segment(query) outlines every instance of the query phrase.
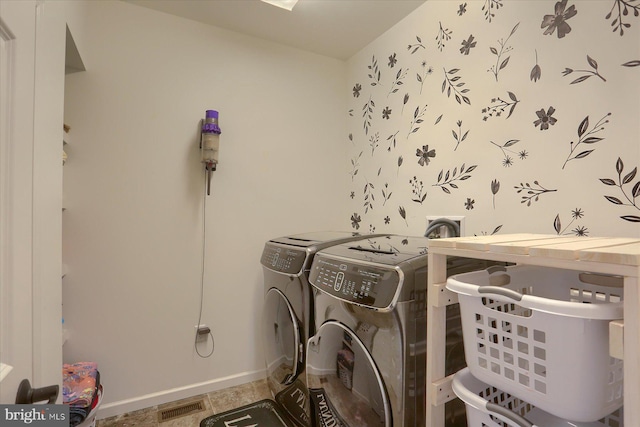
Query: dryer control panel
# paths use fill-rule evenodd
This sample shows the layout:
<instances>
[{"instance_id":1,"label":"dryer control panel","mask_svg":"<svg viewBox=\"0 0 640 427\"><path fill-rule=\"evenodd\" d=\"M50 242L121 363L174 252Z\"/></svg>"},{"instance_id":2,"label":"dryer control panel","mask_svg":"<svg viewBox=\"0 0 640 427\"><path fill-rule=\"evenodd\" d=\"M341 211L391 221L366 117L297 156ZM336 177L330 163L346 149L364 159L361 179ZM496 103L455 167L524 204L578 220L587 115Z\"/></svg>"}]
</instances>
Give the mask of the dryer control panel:
<instances>
[{"instance_id":1,"label":"dryer control panel","mask_svg":"<svg viewBox=\"0 0 640 427\"><path fill-rule=\"evenodd\" d=\"M307 255L305 250L301 249L296 249L267 243L264 248L261 258L261 264L267 268L279 272L289 274L297 274L301 273Z\"/></svg>"},{"instance_id":2,"label":"dryer control panel","mask_svg":"<svg viewBox=\"0 0 640 427\"><path fill-rule=\"evenodd\" d=\"M315 287L338 298L361 305L376 308L388 308L392 303L400 284L400 278L398 272L394 269L387 269L352 263L316 256L310 272L309 282Z\"/></svg>"}]
</instances>

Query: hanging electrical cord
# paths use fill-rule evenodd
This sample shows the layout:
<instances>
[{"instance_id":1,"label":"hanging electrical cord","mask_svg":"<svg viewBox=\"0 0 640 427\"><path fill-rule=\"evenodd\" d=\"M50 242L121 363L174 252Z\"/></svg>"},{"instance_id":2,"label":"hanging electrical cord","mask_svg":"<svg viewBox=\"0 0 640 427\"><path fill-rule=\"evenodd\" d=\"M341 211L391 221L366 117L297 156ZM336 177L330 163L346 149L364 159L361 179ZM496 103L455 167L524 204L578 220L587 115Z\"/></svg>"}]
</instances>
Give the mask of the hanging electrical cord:
<instances>
[{"instance_id":1,"label":"hanging electrical cord","mask_svg":"<svg viewBox=\"0 0 640 427\"><path fill-rule=\"evenodd\" d=\"M201 274L200 283L201 287L200 294L200 304L199 315L194 338L194 348L197 354L202 358L208 358L213 354L215 346L214 338L210 329L208 333L211 336L212 348L209 354L203 356L198 349L199 325L201 325L203 307L204 291L205 268L206 256L206 203L208 188L208 177L205 173L205 182L203 196L202 228L203 232L202 247L202 255Z\"/></svg>"}]
</instances>

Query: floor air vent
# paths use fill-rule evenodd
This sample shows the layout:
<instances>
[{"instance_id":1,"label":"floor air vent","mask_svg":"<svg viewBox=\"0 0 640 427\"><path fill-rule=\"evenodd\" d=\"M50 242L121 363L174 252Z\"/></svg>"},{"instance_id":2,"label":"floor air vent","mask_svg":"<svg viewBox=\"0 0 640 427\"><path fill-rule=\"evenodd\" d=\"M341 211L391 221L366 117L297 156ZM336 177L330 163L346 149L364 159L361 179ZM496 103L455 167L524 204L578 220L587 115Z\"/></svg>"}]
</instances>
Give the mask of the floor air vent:
<instances>
[{"instance_id":1,"label":"floor air vent","mask_svg":"<svg viewBox=\"0 0 640 427\"><path fill-rule=\"evenodd\" d=\"M205 409L204 401L200 400L195 402L185 404L164 410L158 412L158 422L164 422L187 415L206 410Z\"/></svg>"}]
</instances>

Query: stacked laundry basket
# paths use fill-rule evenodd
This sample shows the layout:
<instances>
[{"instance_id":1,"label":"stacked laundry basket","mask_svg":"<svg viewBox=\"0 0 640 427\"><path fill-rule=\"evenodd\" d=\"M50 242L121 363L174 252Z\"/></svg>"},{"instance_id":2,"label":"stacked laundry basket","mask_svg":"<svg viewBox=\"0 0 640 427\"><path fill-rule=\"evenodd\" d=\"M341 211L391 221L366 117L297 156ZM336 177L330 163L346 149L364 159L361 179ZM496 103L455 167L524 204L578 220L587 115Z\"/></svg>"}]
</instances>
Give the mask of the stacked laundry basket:
<instances>
[{"instance_id":1,"label":"stacked laundry basket","mask_svg":"<svg viewBox=\"0 0 640 427\"><path fill-rule=\"evenodd\" d=\"M448 278L446 287L458 294L460 307L467 367L455 375L452 386L455 393L466 404L468 427L623 427L623 361L609 356L609 321L623 318L623 285L620 277L538 266L518 265L509 267L493 267L487 270L457 275Z\"/></svg>"}]
</instances>

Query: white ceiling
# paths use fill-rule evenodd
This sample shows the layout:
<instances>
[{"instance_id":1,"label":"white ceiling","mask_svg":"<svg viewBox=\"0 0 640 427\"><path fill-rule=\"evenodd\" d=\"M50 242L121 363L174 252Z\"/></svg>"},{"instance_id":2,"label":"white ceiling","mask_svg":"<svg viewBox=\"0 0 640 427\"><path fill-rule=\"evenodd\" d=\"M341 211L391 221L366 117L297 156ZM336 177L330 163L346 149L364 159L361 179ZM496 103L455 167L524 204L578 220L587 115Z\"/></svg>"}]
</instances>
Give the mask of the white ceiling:
<instances>
[{"instance_id":1,"label":"white ceiling","mask_svg":"<svg viewBox=\"0 0 640 427\"><path fill-rule=\"evenodd\" d=\"M292 12L264 3L259 0L122 0L126 2L253 36L342 60L348 59L425 2L427 0L299 0Z\"/></svg>"}]
</instances>

